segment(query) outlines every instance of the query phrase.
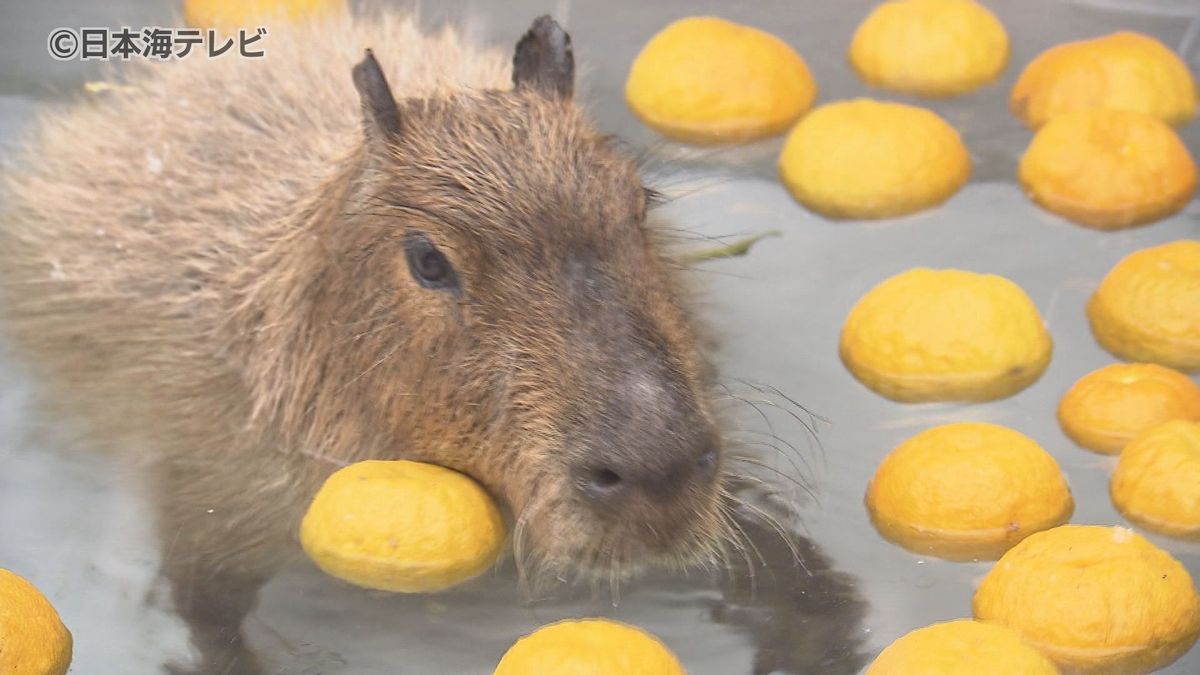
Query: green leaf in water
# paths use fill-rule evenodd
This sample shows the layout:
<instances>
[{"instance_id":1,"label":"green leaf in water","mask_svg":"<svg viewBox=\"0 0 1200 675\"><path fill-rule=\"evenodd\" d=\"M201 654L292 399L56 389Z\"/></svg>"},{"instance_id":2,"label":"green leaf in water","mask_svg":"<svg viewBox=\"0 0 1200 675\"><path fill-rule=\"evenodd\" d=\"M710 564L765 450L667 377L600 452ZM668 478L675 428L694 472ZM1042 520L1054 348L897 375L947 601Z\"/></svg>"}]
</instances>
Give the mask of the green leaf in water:
<instances>
[{"instance_id":1,"label":"green leaf in water","mask_svg":"<svg viewBox=\"0 0 1200 675\"><path fill-rule=\"evenodd\" d=\"M767 237L781 236L781 232L777 230L771 230L743 238L727 245L722 245L688 253L684 257L685 263L696 263L709 260L741 256L748 253L754 244Z\"/></svg>"}]
</instances>

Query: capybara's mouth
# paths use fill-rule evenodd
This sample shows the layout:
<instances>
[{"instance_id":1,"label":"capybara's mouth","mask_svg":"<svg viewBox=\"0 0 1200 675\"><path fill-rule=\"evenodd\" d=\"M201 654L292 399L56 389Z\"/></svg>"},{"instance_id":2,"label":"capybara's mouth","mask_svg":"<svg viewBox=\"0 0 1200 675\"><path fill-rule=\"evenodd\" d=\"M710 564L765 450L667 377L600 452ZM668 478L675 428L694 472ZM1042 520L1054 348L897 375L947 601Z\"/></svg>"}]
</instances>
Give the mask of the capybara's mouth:
<instances>
[{"instance_id":1,"label":"capybara's mouth","mask_svg":"<svg viewBox=\"0 0 1200 675\"><path fill-rule=\"evenodd\" d=\"M655 500L644 500L614 512L597 511L594 506L579 499L569 486L558 485L534 495L515 512L512 545L516 565L523 580L537 586L552 582L613 583L633 578L654 569L683 570L693 568L716 568L720 563L724 542L731 541L724 494L719 478L703 490L688 490Z\"/></svg>"}]
</instances>

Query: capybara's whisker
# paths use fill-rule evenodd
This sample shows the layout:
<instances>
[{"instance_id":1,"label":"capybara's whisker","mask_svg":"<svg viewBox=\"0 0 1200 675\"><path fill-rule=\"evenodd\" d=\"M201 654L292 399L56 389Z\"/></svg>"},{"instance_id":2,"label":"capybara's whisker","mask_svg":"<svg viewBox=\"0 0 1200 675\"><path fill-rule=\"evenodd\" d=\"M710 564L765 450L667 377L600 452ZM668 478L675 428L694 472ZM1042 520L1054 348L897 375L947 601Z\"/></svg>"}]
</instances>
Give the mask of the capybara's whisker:
<instances>
[{"instance_id":1,"label":"capybara's whisker","mask_svg":"<svg viewBox=\"0 0 1200 675\"><path fill-rule=\"evenodd\" d=\"M751 586L751 595L753 596L757 589L757 574L754 561L750 554L750 549L754 546L743 528L736 521L736 517L729 503L723 505L721 517L727 528L728 535L726 540L740 555L745 566L746 574ZM754 552L765 565L765 561L759 551L754 547ZM730 495L725 495L725 499L730 499Z\"/></svg>"},{"instance_id":2,"label":"capybara's whisker","mask_svg":"<svg viewBox=\"0 0 1200 675\"><path fill-rule=\"evenodd\" d=\"M790 483L805 494L807 497L815 502L817 499L815 492L803 481L795 476L786 473L756 458L734 455L727 456L727 461L746 463L769 471ZM772 447L770 444L756 443Z\"/></svg>"},{"instance_id":3,"label":"capybara's whisker","mask_svg":"<svg viewBox=\"0 0 1200 675\"><path fill-rule=\"evenodd\" d=\"M737 381L765 395L772 395L777 396L809 416L815 430L817 422L828 424L833 424L830 420L798 402L783 392L775 386L746 378L733 378Z\"/></svg>"},{"instance_id":4,"label":"capybara's whisker","mask_svg":"<svg viewBox=\"0 0 1200 675\"><path fill-rule=\"evenodd\" d=\"M749 510L777 534L787 547L793 558L793 563L800 566L808 572L807 567L805 566L799 551L792 540L792 536L775 517L751 503L741 499L741 505Z\"/></svg>"},{"instance_id":5,"label":"capybara's whisker","mask_svg":"<svg viewBox=\"0 0 1200 675\"><path fill-rule=\"evenodd\" d=\"M789 441L771 432L754 429L734 428L728 432L731 444L749 447L765 447L769 448L787 460L797 475L810 475L812 468L804 452ZM767 440L753 440L741 438L742 434Z\"/></svg>"},{"instance_id":6,"label":"capybara's whisker","mask_svg":"<svg viewBox=\"0 0 1200 675\"><path fill-rule=\"evenodd\" d=\"M737 521L735 508L730 508L727 513L728 522L736 531L746 546L752 551L759 562L765 568L768 566L765 558L757 546L744 529ZM732 494L727 494L726 498L732 503L734 507L743 505L741 500Z\"/></svg>"}]
</instances>

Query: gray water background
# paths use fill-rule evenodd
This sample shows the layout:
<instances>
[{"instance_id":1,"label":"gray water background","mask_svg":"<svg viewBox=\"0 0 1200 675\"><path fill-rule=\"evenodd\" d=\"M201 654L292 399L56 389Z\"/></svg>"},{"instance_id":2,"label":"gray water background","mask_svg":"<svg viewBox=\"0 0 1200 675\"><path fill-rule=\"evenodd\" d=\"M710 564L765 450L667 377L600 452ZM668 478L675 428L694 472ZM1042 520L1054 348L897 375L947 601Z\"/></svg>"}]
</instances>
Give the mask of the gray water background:
<instances>
[{"instance_id":1,"label":"gray water background","mask_svg":"<svg viewBox=\"0 0 1200 675\"><path fill-rule=\"evenodd\" d=\"M816 673L853 672L893 639L927 623L969 616L971 593L990 564L952 563L913 555L886 543L871 528L860 500L867 481L882 457L901 440L933 424L970 419L1006 424L1033 437L1060 461L1076 497L1075 523L1125 524L1106 496L1112 460L1076 449L1053 422L1056 401L1076 378L1113 360L1091 339L1082 304L1112 264L1132 250L1200 234L1200 201L1166 222L1110 235L1079 228L1034 208L1012 181L1017 161L1031 134L1007 114L1006 96L1021 66L1055 43L1128 28L1156 35L1200 69L1200 3L1196 0L998 0L988 3L1009 28L1013 61L1000 82L959 100L917 102L935 109L960 130L975 160L972 183L943 207L907 218L868 223L832 223L794 204L773 176L778 139L735 150L698 152L663 141L633 120L621 97L624 76L637 50L658 29L679 16L710 13L769 29L801 51L820 85L820 103L861 95L912 102L917 99L869 90L854 78L843 56L855 26L873 2L747 1L420 2L422 23L455 21L483 40L512 43L538 13L553 12L572 32L580 68L579 96L601 127L654 154L660 186L674 198L658 216L702 235L723 236L780 230L781 236L763 241L748 256L705 263L698 274L705 289L702 311L721 339L715 359L732 387L744 381L768 383L825 418L815 444L807 430L779 410L767 408L771 429L805 455L799 465L768 451L763 459L788 476L802 476L816 497L790 490L788 480L764 473L799 505L799 519L788 522L814 547L803 549L814 571L759 572L754 595L734 581L657 577L622 587L619 602L605 589L524 603L508 566L445 596L407 597L364 592L330 580L301 560L268 585L247 627L256 646L289 674L488 673L516 637L557 618L601 614L639 625L661 637L695 675L751 672L754 662ZM154 578L158 557L145 503L127 472L103 459L69 452L72 438L32 410L22 364L0 355L0 565L25 575L51 598L76 638L74 675L152 673L161 660L186 654L183 628L170 614ZM860 295L883 278L918 264L1003 274L1021 285L1038 305L1056 341L1055 359L1039 382L1013 398L982 405L899 405L879 398L855 382L837 360L837 336L846 313ZM175 2L140 0L5 2L0 5L0 153L18 138L39 106L76 96L81 83L100 72L91 64L56 62L47 56L45 38L55 27L169 25L177 11ZM1200 546L1150 535L1200 579ZM1162 672L1180 675L1200 673L1200 647ZM766 423L745 409L737 416L737 427L766 432ZM1200 122L1180 130L1193 154L1200 157Z\"/></svg>"}]
</instances>

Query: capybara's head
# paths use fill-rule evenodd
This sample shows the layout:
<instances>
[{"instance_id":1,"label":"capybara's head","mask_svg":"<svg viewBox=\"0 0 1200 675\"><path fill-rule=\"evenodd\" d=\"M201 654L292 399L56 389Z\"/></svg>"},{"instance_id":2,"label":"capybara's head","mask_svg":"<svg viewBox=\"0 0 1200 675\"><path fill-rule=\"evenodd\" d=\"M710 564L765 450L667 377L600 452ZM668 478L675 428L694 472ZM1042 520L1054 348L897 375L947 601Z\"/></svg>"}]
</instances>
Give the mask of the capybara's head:
<instances>
[{"instance_id":1,"label":"capybara's head","mask_svg":"<svg viewBox=\"0 0 1200 675\"><path fill-rule=\"evenodd\" d=\"M596 132L572 99L574 68L569 37L552 20L542 17L515 47L512 90L463 92L425 99L396 99L371 53L353 70L364 113L365 141L349 175L309 209L327 212L305 268L321 268L321 279L304 279L296 299L316 312L312 335L291 336L315 363L296 367L291 381L309 397L292 422L314 430L307 443L351 460L366 453L431 461L472 475L509 503L515 518L514 547L520 562L544 572L624 575L647 564L684 564L712 556L721 533L722 445L711 407L709 374L673 278L674 269L645 219L649 199L635 164L611 139Z\"/></svg>"}]
</instances>

